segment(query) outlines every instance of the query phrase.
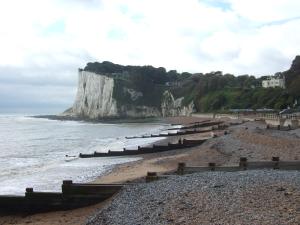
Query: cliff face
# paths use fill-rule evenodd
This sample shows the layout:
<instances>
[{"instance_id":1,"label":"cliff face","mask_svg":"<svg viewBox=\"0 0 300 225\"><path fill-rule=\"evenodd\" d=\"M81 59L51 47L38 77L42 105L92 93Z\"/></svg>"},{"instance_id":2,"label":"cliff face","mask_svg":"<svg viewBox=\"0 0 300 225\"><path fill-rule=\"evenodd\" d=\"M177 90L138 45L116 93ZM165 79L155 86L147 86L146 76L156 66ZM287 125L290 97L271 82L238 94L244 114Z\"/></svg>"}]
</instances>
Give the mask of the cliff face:
<instances>
[{"instance_id":1,"label":"cliff face","mask_svg":"<svg viewBox=\"0 0 300 225\"><path fill-rule=\"evenodd\" d=\"M123 118L130 117L132 118L170 116L187 115L192 114L193 108L193 104L186 106L182 106L183 97L175 100L173 96L169 91L165 91L160 100L161 102L161 107L149 106L150 105L133 104L143 98L143 93L125 86L116 85L116 81L113 77L109 77L105 75L100 75L95 73L82 70L79 70L78 87L76 98L72 107L63 113L64 116L68 116L92 119L111 118ZM132 103L126 102L122 102L122 99L115 98L115 96L121 96L127 95ZM118 95L114 94L118 91Z\"/></svg>"},{"instance_id":2,"label":"cliff face","mask_svg":"<svg viewBox=\"0 0 300 225\"><path fill-rule=\"evenodd\" d=\"M163 117L182 116L186 116L191 114L194 110L194 104L192 101L189 105L185 106L183 104L184 97L182 97L175 99L174 98L170 91L165 91L163 94L161 108L162 115Z\"/></svg>"},{"instance_id":3,"label":"cliff face","mask_svg":"<svg viewBox=\"0 0 300 225\"><path fill-rule=\"evenodd\" d=\"M194 110L198 112L208 112L221 110L223 111L238 108L273 108L279 110L289 107L299 107L300 97L300 56L296 56L289 70L276 74L286 78L286 89L271 88L267 89L260 88L262 78L255 78L254 76L244 75L236 77L231 74L224 74L220 71L213 72L205 74L199 73L192 74L187 72L179 73L175 70L166 71L163 67L120 65L106 61L102 62L88 62L84 69L79 71L78 92L73 106L62 114L66 116L80 117L88 119L96 119L116 117L150 117L190 115Z\"/></svg>"},{"instance_id":4,"label":"cliff face","mask_svg":"<svg viewBox=\"0 0 300 225\"><path fill-rule=\"evenodd\" d=\"M97 74L85 71L79 71L78 80L78 86L76 98L72 108L64 113L67 115L82 117L86 117L92 119L103 117L113 117L118 115L116 102L113 98L114 80L111 78L104 76L97 75Z\"/></svg>"}]
</instances>

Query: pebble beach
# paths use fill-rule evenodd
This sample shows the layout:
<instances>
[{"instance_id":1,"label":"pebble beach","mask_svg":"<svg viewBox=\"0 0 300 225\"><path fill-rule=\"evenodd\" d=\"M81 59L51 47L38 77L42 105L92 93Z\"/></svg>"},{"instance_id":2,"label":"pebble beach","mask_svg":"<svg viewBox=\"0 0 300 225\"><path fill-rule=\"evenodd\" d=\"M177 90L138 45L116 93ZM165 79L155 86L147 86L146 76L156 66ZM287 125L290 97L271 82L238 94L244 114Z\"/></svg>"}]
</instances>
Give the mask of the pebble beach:
<instances>
[{"instance_id":1,"label":"pebble beach","mask_svg":"<svg viewBox=\"0 0 300 225\"><path fill-rule=\"evenodd\" d=\"M274 155L285 161L300 160L300 129L288 131L268 130L263 122L244 122L240 120L223 119L228 126L226 131L215 131L217 137L209 139L202 145L186 149L175 150L166 152L143 155L142 160L119 165L108 173L96 179L93 183L130 183L130 185L106 201L97 205L74 210L63 211L9 218L0 220L6 222L1 224L16 224L20 225L29 224L40 225L61 224L112 225L185 224L193 225L204 224L220 225L227 224L256 225L273 224L283 225L288 224L299 225L300 205L300 171L264 170L260 170L233 172L206 172L181 176L173 175L179 162L184 162L190 166L207 166L208 162L214 162L218 166L236 165L241 157L246 157L250 161L259 161L270 160ZM144 177L148 171L172 174L169 178L149 183L144 183ZM172 118L168 123L175 123L188 124L192 122L204 120L200 118L189 117L185 118ZM211 133L188 135L180 138L195 139L210 137ZM163 142L176 141L176 137L170 137Z\"/></svg>"},{"instance_id":2,"label":"pebble beach","mask_svg":"<svg viewBox=\"0 0 300 225\"><path fill-rule=\"evenodd\" d=\"M299 224L300 218L300 172L290 171L274 171L258 170L256 171L230 172L211 172L180 176L176 176L163 180L147 184L141 184L128 187L115 197L111 204L90 220L86 225L113 225L117 224L128 225L155 225L159 224L163 225L180 224L192 225L205 224L243 224L251 225L284 224L295 225Z\"/></svg>"},{"instance_id":3,"label":"pebble beach","mask_svg":"<svg viewBox=\"0 0 300 225\"><path fill-rule=\"evenodd\" d=\"M136 185L126 188L117 195L111 203L87 221L86 225L100 225L121 224L126 225L179 224L194 225L203 224L212 225L235 224L248 225L277 224L300 225L300 171L259 170L252 171L230 172L206 172L181 176L174 175L168 178L150 183ZM250 160L256 161L270 160L274 155L283 160L299 160L300 152L300 129L288 131L267 130L263 122L247 122L239 125L230 126L227 135L220 135L216 138L211 139L198 148L187 150L186 154L176 159L185 162L189 165L204 166L209 162L215 162L219 165L236 165L240 157L246 157ZM161 159L167 164L173 160Z\"/></svg>"}]
</instances>

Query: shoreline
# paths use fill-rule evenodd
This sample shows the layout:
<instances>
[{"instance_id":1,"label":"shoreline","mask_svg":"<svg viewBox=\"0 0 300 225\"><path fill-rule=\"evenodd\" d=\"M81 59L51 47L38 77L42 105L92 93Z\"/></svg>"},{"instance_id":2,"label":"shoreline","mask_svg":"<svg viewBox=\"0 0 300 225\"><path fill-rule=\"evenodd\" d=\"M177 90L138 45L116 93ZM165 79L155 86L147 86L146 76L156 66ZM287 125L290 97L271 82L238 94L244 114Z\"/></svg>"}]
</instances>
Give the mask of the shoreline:
<instances>
[{"instance_id":1,"label":"shoreline","mask_svg":"<svg viewBox=\"0 0 300 225\"><path fill-rule=\"evenodd\" d=\"M197 147L187 148L176 150L172 150L160 153L154 153L139 155L141 158L140 160L119 164L114 167L111 172L100 176L90 183L106 183L108 182L113 183L122 182L126 182L141 178L142 176L146 176L146 172L142 175L140 171L139 172L140 176L134 177L130 177L126 176L126 172L122 173L120 178L113 179L110 177L113 177L125 168L135 167L139 164L143 164L144 162L154 160L155 158L166 157L170 157L170 155L176 155L181 152L194 148L198 148ZM202 137L204 138L212 136L210 131L206 133L194 134L190 134L179 136L178 137L174 136L165 137L164 139L153 142L145 146L150 146L154 144L161 145L166 145L170 142L172 143L177 142L179 138L183 139L184 138L190 139ZM201 122L208 119L207 118L191 117L169 117L165 119L165 123L170 124L168 125L174 124L187 125L194 122ZM173 170L173 166L172 168L165 168L170 171ZM159 172L167 172L164 168ZM136 157L134 156L127 156L130 157ZM133 173L128 173L131 174Z\"/></svg>"},{"instance_id":2,"label":"shoreline","mask_svg":"<svg viewBox=\"0 0 300 225\"><path fill-rule=\"evenodd\" d=\"M136 161L135 161L113 165L112 167L105 172L94 179L90 183L111 183L126 182L136 180L146 175L146 173L149 169L158 170L160 169L161 172L165 172L166 170L170 170L170 167L158 166L157 165L151 166L151 162L155 162L155 159L162 157L171 158L173 154L177 155L177 154L181 155L181 151L183 151L186 149L181 149L179 150L172 150L166 153L154 153L138 156L142 158ZM13 215L2 217L0 219L0 223L15 224L21 225L30 224L56 225L57 224L66 224L81 224L90 216L97 210L104 207L110 200L109 198L108 200L95 205L90 206L82 208L65 211L58 211L54 212L40 213L32 215ZM163 119L158 120L164 124L172 125L170 124L174 123L187 124L193 121L200 121L205 119L198 118L194 118L194 119L182 117L183 118L171 118ZM177 141L178 137L167 137L161 140L155 141L147 145L158 144L166 144L169 142ZM137 167L146 169L144 171L140 170L138 174L131 173L127 173L129 169L133 170ZM124 168L128 168L121 174L120 175L120 171L124 169ZM128 156L129 159L136 156ZM125 172L129 177L124 176ZM77 221L73 219L77 217ZM190 134L185 136L191 136ZM123 177L121 180L122 175Z\"/></svg>"},{"instance_id":3,"label":"shoreline","mask_svg":"<svg viewBox=\"0 0 300 225\"><path fill-rule=\"evenodd\" d=\"M185 224L191 224L195 221L199 224L216 224L208 222L214 221L218 224L224 224L221 222L233 224L243 219L244 224L276 224L275 221L287 222L281 224L295 224L286 221L299 221L299 216L296 205L300 195L298 171L266 170L254 170L235 172L206 172L180 176L175 175L169 178L150 183L143 183L135 184L133 188L126 188L107 205L87 221L88 225L101 224L124 224L116 215L129 215L124 218L126 224L130 221L137 222L136 218L141 222L156 221L150 224L159 224L162 219L166 224L181 224L184 218ZM207 162L214 162L218 166L230 166L238 164L240 157L246 157L250 161L269 161L275 156L284 161L300 160L300 129L286 131L268 130L262 121L252 121L241 124L233 124L228 129L228 133L209 140L195 149L184 150L183 154L174 154L170 156L156 156L154 162L151 158L143 160L149 163L136 165L135 171L150 164L157 169L150 172L159 172L159 165L177 166L177 162L184 162L191 166L207 166ZM118 172L120 177L130 172L130 168L123 167ZM219 205L224 192L229 203L224 206ZM233 212L229 210L234 210L230 222L226 221L229 217L223 212ZM244 208L250 217L241 216L240 208ZM273 221L268 223L262 223L266 215L270 215L267 221ZM236 188L231 186L233 180L237 184ZM271 204L266 210L265 201ZM250 218L260 218L255 223ZM206 205L211 203L211 207L207 210ZM194 183L200 186L192 186L188 183ZM211 195L210 199L206 199L205 195ZM254 184L257 180L258 175L261 180ZM204 179L199 183L204 176L210 179ZM275 179L273 183L269 183L271 179ZM231 199L232 194L237 197ZM131 210L137 214L130 214ZM197 215L204 215L200 219ZM253 178L253 182L248 181ZM296 182L291 185L291 181ZM189 208L190 204L194 207ZM269 176L270 180L265 178ZM188 210L184 211L187 206ZM229 177L224 179L221 177Z\"/></svg>"},{"instance_id":4,"label":"shoreline","mask_svg":"<svg viewBox=\"0 0 300 225\"><path fill-rule=\"evenodd\" d=\"M176 169L179 162L185 162L192 166L207 166L207 162L214 162L218 165L232 165L238 162L240 157L245 156L250 160L270 160L273 156L277 156L284 160L299 160L300 156L300 149L297 148L300 144L300 129L289 131L266 130L265 125L259 121L246 122L240 125L240 120L222 119L228 124L233 123L225 130L229 133L226 136L222 130L217 132L218 137L210 139L199 146L186 149L174 150L161 153L154 153L142 155L141 160L120 164L95 179L92 183L114 183L142 181L147 172L153 172L164 173L172 171ZM62 212L63 211L33 215L25 217L17 216L13 216L10 221L15 220L12 224L21 225L28 224L29 219L31 224L51 225L62 224L71 225L72 224L85 224L88 219L111 205L111 199L103 204ZM183 125L199 119L206 120L208 118L192 118L172 118L167 122L173 123L180 121ZM177 139L174 137L169 137L160 141L167 142ZM187 138L199 138L199 134L187 135ZM78 217L78 221L74 221L74 217ZM3 220L0 219L0 225ZM62 223L57 221L65 221Z\"/></svg>"},{"instance_id":5,"label":"shoreline","mask_svg":"<svg viewBox=\"0 0 300 225\"><path fill-rule=\"evenodd\" d=\"M151 117L146 117L136 118L132 117L132 118L112 117L97 119L89 119L85 117L75 117L71 116L55 115L32 115L34 116L29 116L27 117L36 118L45 119L63 121L74 121L90 123L109 123L113 124L124 123L161 123L166 120L163 119L165 118Z\"/></svg>"},{"instance_id":6,"label":"shoreline","mask_svg":"<svg viewBox=\"0 0 300 225\"><path fill-rule=\"evenodd\" d=\"M109 124L97 125L85 123L80 124L76 122L65 123L58 121L53 122L42 119L36 119L26 118L26 115L13 115L13 119L2 118L1 122L7 123L7 130L12 131L15 127L20 128L17 133L16 140L20 140L15 150L12 140L14 132L9 132L7 135L8 139L3 142L5 148L2 154L3 170L3 184L1 188L1 195L9 195L24 196L26 187L32 187L37 191L52 191L57 192L61 191L61 185L63 180L72 179L76 182L84 183L93 181L104 173L109 173L112 169L113 165L127 162L130 160L137 160L130 157L130 159L121 158L87 160L77 159L80 152L87 153L96 151L121 150L125 147L129 149L134 148L139 145L147 145L161 139L125 140L125 135L137 135L151 133L156 133L169 127L164 123L159 123L119 124ZM15 169L10 177L10 168ZM6 137L4 130L1 137ZM27 165L23 170L22 164ZM35 169L41 167L43 171L41 174L41 169ZM7 163L4 162L7 155ZM9 162L19 162L15 164ZM48 128L55 128L53 130Z\"/></svg>"}]
</instances>

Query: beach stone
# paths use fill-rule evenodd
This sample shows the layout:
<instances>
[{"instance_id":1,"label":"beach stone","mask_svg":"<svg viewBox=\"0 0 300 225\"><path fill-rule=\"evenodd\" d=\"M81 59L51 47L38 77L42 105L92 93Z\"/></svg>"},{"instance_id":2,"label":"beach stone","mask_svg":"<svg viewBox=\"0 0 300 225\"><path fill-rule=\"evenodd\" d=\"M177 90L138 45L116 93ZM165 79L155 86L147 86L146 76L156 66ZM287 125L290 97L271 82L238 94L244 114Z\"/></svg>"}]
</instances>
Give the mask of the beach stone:
<instances>
[{"instance_id":1,"label":"beach stone","mask_svg":"<svg viewBox=\"0 0 300 225\"><path fill-rule=\"evenodd\" d=\"M136 184L128 186L115 196L110 205L98 212L86 222L89 225L135 225L139 224L148 225L165 225L184 224L188 225L201 224L243 224L252 225L256 224L265 225L269 224L296 225L299 221L300 177L300 171L258 170L251 171L229 172L208 172L178 176L172 176L166 179L150 183Z\"/></svg>"}]
</instances>

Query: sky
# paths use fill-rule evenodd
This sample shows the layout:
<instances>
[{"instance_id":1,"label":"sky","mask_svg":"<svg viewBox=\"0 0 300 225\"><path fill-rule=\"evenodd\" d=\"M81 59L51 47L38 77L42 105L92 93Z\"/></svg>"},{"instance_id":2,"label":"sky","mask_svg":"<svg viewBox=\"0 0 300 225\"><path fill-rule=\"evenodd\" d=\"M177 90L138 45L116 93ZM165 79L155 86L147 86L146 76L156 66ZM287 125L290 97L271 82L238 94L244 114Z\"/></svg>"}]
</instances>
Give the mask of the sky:
<instances>
[{"instance_id":1,"label":"sky","mask_svg":"<svg viewBox=\"0 0 300 225\"><path fill-rule=\"evenodd\" d=\"M89 61L108 61L125 65L152 65L156 67L164 67L168 70L175 69L180 72L203 72L220 71L237 75L250 74L257 76L268 75L288 69L294 57L300 53L300 0L294 0L25 0L0 0L0 113L60 113L72 105L76 94L78 68L83 68Z\"/></svg>"}]
</instances>

